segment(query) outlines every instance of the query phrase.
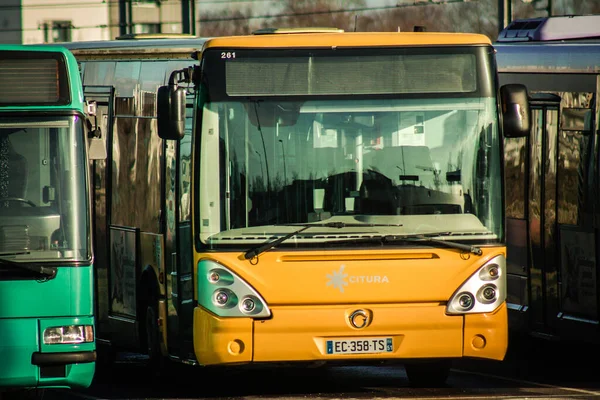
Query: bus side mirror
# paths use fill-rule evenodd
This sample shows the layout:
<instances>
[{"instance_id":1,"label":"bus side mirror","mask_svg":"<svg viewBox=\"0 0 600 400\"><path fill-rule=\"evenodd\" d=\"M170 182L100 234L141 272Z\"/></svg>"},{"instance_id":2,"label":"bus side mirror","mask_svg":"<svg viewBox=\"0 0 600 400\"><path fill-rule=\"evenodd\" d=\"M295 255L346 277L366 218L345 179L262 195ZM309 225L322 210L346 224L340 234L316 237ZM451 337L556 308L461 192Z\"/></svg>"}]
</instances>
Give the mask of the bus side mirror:
<instances>
[{"instance_id":1,"label":"bus side mirror","mask_svg":"<svg viewBox=\"0 0 600 400\"><path fill-rule=\"evenodd\" d=\"M95 101L86 101L87 113L87 117L85 120L85 129L87 133L88 143L88 156L89 160L106 160L107 156L107 151L105 143L102 137L102 133L100 127L98 127L97 118L97 105ZM92 117L94 122L92 123Z\"/></svg>"},{"instance_id":2,"label":"bus side mirror","mask_svg":"<svg viewBox=\"0 0 600 400\"><path fill-rule=\"evenodd\" d=\"M89 139L88 148L89 160L106 160L107 156L107 151L106 146L104 142L101 138L97 137L92 137L94 138Z\"/></svg>"},{"instance_id":3,"label":"bus side mirror","mask_svg":"<svg viewBox=\"0 0 600 400\"><path fill-rule=\"evenodd\" d=\"M166 86L162 86L158 88L157 97L158 134L160 138L168 140L178 140L184 137L185 124L186 102L186 89L178 87L175 85L170 85Z\"/></svg>"},{"instance_id":4,"label":"bus side mirror","mask_svg":"<svg viewBox=\"0 0 600 400\"><path fill-rule=\"evenodd\" d=\"M501 104L502 109L503 131L505 137L528 137L530 132L531 118L528 96L526 86L519 84L509 84L501 86L500 90Z\"/></svg>"}]
</instances>

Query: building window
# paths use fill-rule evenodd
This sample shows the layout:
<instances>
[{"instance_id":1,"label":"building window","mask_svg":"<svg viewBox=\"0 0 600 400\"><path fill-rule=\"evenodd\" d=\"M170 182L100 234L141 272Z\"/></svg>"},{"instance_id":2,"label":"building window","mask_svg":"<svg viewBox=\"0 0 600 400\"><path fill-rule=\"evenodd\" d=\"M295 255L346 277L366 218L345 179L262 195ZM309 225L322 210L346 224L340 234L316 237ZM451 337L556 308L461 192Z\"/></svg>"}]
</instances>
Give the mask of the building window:
<instances>
[{"instance_id":1,"label":"building window","mask_svg":"<svg viewBox=\"0 0 600 400\"><path fill-rule=\"evenodd\" d=\"M147 7L159 7L161 4L161 0L134 0L133 3L134 6Z\"/></svg>"},{"instance_id":2,"label":"building window","mask_svg":"<svg viewBox=\"0 0 600 400\"><path fill-rule=\"evenodd\" d=\"M159 23L139 23L134 25L134 33L139 34L148 34L161 33L161 24Z\"/></svg>"},{"instance_id":3,"label":"building window","mask_svg":"<svg viewBox=\"0 0 600 400\"><path fill-rule=\"evenodd\" d=\"M73 26L71 21L47 21L43 23L44 38L44 42L47 43L68 42L72 41L72 28Z\"/></svg>"}]
</instances>

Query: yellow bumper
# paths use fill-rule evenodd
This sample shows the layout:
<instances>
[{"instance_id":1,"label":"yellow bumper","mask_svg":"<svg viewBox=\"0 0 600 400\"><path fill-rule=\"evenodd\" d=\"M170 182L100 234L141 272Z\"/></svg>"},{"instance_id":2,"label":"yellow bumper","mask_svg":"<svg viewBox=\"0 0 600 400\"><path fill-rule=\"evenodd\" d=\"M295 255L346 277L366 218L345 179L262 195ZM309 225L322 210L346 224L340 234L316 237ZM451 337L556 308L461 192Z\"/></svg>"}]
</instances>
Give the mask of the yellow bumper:
<instances>
[{"instance_id":1,"label":"yellow bumper","mask_svg":"<svg viewBox=\"0 0 600 400\"><path fill-rule=\"evenodd\" d=\"M445 316L445 305L429 304L399 306L395 305L327 306L293 307L271 307L273 317L268 320L253 320L249 318L220 318L199 307L194 310L194 343L197 360L202 365L260 362L386 360L396 360L420 358L443 358L474 357L500 360L504 358L508 343L506 305L502 306L493 313L462 316ZM356 339L361 338L392 338L392 352L367 354L328 354L326 341L334 339ZM358 330L350 325L349 317L355 310L365 310L371 318L367 326Z\"/></svg>"}]
</instances>

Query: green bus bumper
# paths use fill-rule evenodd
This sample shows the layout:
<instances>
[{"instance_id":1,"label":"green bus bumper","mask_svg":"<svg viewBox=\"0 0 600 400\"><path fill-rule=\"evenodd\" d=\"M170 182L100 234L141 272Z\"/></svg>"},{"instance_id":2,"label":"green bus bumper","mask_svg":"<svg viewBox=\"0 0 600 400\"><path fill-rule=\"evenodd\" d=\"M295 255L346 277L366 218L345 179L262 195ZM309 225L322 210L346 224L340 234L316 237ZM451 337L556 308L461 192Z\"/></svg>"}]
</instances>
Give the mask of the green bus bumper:
<instances>
[{"instance_id":1,"label":"green bus bumper","mask_svg":"<svg viewBox=\"0 0 600 400\"><path fill-rule=\"evenodd\" d=\"M36 387L41 388L87 388L91 383L95 370L96 351L94 343L42 345L42 339L41 326L63 325L68 319L70 324L93 324L93 317L81 318L46 318L0 319L0 391L4 388Z\"/></svg>"}]
</instances>

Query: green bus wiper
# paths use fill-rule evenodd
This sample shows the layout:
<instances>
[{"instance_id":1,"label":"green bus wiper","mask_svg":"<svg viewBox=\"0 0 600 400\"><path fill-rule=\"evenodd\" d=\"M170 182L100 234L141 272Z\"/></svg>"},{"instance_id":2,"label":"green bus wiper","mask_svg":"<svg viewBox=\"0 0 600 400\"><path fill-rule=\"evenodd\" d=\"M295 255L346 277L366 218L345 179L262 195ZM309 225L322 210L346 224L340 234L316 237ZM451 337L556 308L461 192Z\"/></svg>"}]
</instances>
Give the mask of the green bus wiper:
<instances>
[{"instance_id":1,"label":"green bus wiper","mask_svg":"<svg viewBox=\"0 0 600 400\"><path fill-rule=\"evenodd\" d=\"M42 265L38 265L29 263L24 263L16 262L0 258L0 265L3 265L22 269L37 273L44 276L44 280L49 280L55 278L57 271L56 267L47 267Z\"/></svg>"},{"instance_id":2,"label":"green bus wiper","mask_svg":"<svg viewBox=\"0 0 600 400\"><path fill-rule=\"evenodd\" d=\"M437 236L451 235L451 232L437 232L437 233L414 235L408 235L404 236L396 235L388 235L356 238L347 240L335 241L335 243L345 243L368 242L392 243L399 242L429 242L434 244L462 250L477 255L482 255L482 251L480 247L459 243L452 241L433 238Z\"/></svg>"},{"instance_id":3,"label":"green bus wiper","mask_svg":"<svg viewBox=\"0 0 600 400\"><path fill-rule=\"evenodd\" d=\"M302 232L307 229L314 227L340 228L351 227L401 227L403 224L377 224L355 223L347 223L339 221L331 222L320 224L309 224L301 225L302 227L294 231L275 240L264 243L245 252L244 258L248 260L252 259L262 253L277 246L286 240ZM295 226L299 224L286 224L282 226Z\"/></svg>"}]
</instances>

